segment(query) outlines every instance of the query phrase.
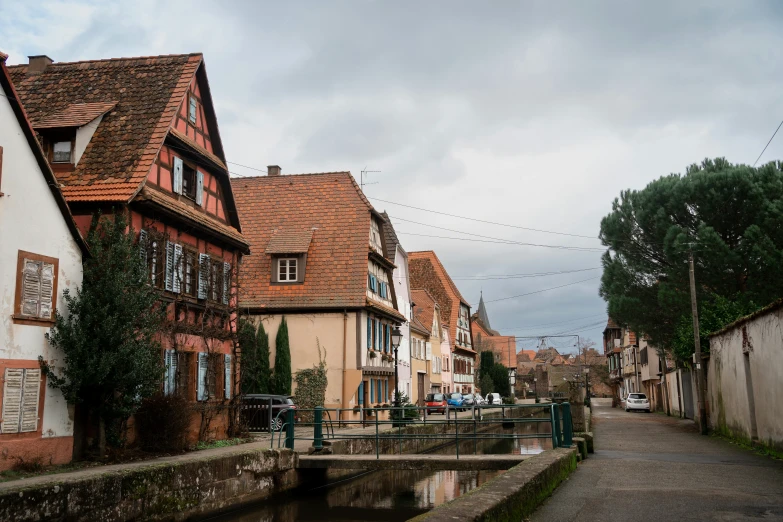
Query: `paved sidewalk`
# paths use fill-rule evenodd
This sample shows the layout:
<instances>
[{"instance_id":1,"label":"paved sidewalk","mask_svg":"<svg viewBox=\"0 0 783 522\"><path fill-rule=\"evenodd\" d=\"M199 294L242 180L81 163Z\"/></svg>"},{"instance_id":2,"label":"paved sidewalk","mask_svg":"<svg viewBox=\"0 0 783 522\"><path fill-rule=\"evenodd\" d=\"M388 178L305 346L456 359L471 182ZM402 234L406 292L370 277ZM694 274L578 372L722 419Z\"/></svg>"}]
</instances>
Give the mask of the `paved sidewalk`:
<instances>
[{"instance_id":1,"label":"paved sidewalk","mask_svg":"<svg viewBox=\"0 0 783 522\"><path fill-rule=\"evenodd\" d=\"M742 521L783 520L783 463L743 450L720 439L698 435L693 422L656 414L632 413L605 407L594 407L594 428L596 453L579 466L578 470L531 516L531 521L557 521L656 522L672 520Z\"/></svg>"}]
</instances>

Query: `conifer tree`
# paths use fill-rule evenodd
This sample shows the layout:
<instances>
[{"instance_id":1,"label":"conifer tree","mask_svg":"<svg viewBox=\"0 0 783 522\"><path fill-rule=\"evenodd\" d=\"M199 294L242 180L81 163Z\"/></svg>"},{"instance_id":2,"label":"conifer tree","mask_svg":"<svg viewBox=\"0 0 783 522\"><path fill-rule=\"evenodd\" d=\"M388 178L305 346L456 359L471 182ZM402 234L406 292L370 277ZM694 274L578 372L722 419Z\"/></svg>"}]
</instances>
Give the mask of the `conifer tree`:
<instances>
[{"instance_id":1,"label":"conifer tree","mask_svg":"<svg viewBox=\"0 0 783 522\"><path fill-rule=\"evenodd\" d=\"M116 446L122 445L125 421L137 411L143 399L160 391L163 375L162 349L158 337L165 318L165 310L158 302L158 291L151 285L144 252L135 241L132 229L126 230L128 222L124 213L118 212L110 218L95 215L87 238L90 254L83 262L83 279L81 288L71 295L67 289L62 292L68 312L57 310L54 326L46 336L51 345L63 353L63 363L52 367L40 356L39 361L51 387L60 389L69 404L78 404L87 409L91 418L98 421L98 447L105 454L106 443Z\"/></svg>"},{"instance_id":2,"label":"conifer tree","mask_svg":"<svg viewBox=\"0 0 783 522\"><path fill-rule=\"evenodd\" d=\"M271 384L272 378L270 364L269 337L265 330L262 321L258 327L256 338L256 368L258 388L258 393L271 393ZM289 357L289 374L290 372L290 355Z\"/></svg>"},{"instance_id":3,"label":"conifer tree","mask_svg":"<svg viewBox=\"0 0 783 522\"><path fill-rule=\"evenodd\" d=\"M283 317L277 332L276 339L275 364L272 381L272 385L273 393L281 395L290 395L292 388L291 357L290 352L288 330L285 317Z\"/></svg>"},{"instance_id":4,"label":"conifer tree","mask_svg":"<svg viewBox=\"0 0 783 522\"><path fill-rule=\"evenodd\" d=\"M242 357L241 362L241 388L243 394L251 394L262 393L258 385L258 360L256 330L252 322L242 318L239 323L238 334L238 341Z\"/></svg>"}]
</instances>

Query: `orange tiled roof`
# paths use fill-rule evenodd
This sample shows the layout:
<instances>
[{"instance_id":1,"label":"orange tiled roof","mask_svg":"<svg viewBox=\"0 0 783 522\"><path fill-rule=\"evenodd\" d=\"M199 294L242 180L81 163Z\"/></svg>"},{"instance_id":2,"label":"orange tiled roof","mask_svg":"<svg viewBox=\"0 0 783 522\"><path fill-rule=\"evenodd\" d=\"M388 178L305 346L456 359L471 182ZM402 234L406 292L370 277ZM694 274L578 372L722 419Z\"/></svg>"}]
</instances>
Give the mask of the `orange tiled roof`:
<instances>
[{"instance_id":1,"label":"orange tiled roof","mask_svg":"<svg viewBox=\"0 0 783 522\"><path fill-rule=\"evenodd\" d=\"M444 323L448 324L450 337L453 341L457 338L456 333L460 302L469 307L469 303L463 298L453 281L447 273L434 251L409 252L410 285L412 289L427 289L438 304L440 308Z\"/></svg>"},{"instance_id":2,"label":"orange tiled roof","mask_svg":"<svg viewBox=\"0 0 783 522\"><path fill-rule=\"evenodd\" d=\"M372 207L349 172L231 178L238 209L242 217L243 230L251 245L251 255L244 257L240 283L243 290L240 305L247 308L362 308L366 306L368 249ZM304 282L296 285L276 285L271 283L271 256L265 252L274 234L281 232L303 233L312 231L312 240L309 246Z\"/></svg>"},{"instance_id":3,"label":"orange tiled roof","mask_svg":"<svg viewBox=\"0 0 783 522\"><path fill-rule=\"evenodd\" d=\"M150 202L160 207L173 211L176 215L184 217L222 237L231 241L241 248L244 252L248 252L249 241L239 232L234 228L220 222L209 215L172 198L155 189L145 186L139 194L134 199L135 202L143 203Z\"/></svg>"},{"instance_id":4,"label":"orange tiled roof","mask_svg":"<svg viewBox=\"0 0 783 522\"><path fill-rule=\"evenodd\" d=\"M308 231L281 231L273 234L268 244L265 252L269 254L307 253L313 236L313 230Z\"/></svg>"},{"instance_id":5,"label":"orange tiled roof","mask_svg":"<svg viewBox=\"0 0 783 522\"><path fill-rule=\"evenodd\" d=\"M96 107L101 104L117 103L102 119L79 162L73 171L56 173L67 201L130 201L144 182L188 89L191 80L202 62L202 54L176 55L53 63L40 73L27 74L28 65L8 67L21 100L33 121L44 122L67 116L75 121L74 104L89 104Z\"/></svg>"},{"instance_id":6,"label":"orange tiled roof","mask_svg":"<svg viewBox=\"0 0 783 522\"><path fill-rule=\"evenodd\" d=\"M422 324L426 330L431 331L436 312L440 320L440 310L438 305L433 297L427 290L421 289L413 289L411 292L411 297L415 305L414 311L416 320Z\"/></svg>"},{"instance_id":7,"label":"orange tiled roof","mask_svg":"<svg viewBox=\"0 0 783 522\"><path fill-rule=\"evenodd\" d=\"M117 102L79 103L72 104L60 111L52 113L37 120L32 122L35 129L57 128L70 127L80 127L105 114L115 107Z\"/></svg>"}]
</instances>

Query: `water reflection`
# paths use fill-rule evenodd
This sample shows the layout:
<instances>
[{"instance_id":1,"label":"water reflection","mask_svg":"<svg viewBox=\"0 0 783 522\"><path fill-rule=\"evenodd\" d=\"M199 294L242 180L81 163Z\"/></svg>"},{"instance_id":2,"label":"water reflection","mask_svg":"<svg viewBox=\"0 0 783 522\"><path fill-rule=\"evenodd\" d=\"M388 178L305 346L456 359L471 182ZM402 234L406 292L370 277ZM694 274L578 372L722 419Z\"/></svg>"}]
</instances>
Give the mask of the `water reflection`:
<instances>
[{"instance_id":1,"label":"water reflection","mask_svg":"<svg viewBox=\"0 0 783 522\"><path fill-rule=\"evenodd\" d=\"M404 521L463 495L498 475L503 471L386 471L369 473L357 478L323 489L307 492L299 491L294 494L273 499L242 511L229 514L210 520L250 522L335 521L340 522L373 520L386 521ZM551 447L551 439L548 439L549 427L546 423L524 425L513 430L498 430L498 434L515 437L492 440L460 442L460 454L535 454ZM454 454L456 445L450 444L428 453ZM521 438L539 433L543 438Z\"/></svg>"}]
</instances>

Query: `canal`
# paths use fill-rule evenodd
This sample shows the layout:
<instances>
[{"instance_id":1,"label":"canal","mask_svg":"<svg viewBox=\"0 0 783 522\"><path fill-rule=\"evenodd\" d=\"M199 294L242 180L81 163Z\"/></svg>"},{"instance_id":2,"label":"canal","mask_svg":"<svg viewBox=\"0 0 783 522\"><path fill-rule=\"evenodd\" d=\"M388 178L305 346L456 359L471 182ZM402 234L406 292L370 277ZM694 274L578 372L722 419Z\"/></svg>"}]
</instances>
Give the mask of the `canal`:
<instances>
[{"instance_id":1,"label":"canal","mask_svg":"<svg viewBox=\"0 0 783 522\"><path fill-rule=\"evenodd\" d=\"M295 493L284 495L250 506L208 519L213 522L258 522L331 521L341 522L374 520L383 521L404 521L469 492L503 472L501 471L393 471L370 472L323 487L307 490L299 489ZM497 430L509 438L461 442L459 448L460 454L536 454L551 448L551 431L548 423L520 424L513 429ZM452 442L427 453L454 454L456 449Z\"/></svg>"}]
</instances>

